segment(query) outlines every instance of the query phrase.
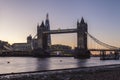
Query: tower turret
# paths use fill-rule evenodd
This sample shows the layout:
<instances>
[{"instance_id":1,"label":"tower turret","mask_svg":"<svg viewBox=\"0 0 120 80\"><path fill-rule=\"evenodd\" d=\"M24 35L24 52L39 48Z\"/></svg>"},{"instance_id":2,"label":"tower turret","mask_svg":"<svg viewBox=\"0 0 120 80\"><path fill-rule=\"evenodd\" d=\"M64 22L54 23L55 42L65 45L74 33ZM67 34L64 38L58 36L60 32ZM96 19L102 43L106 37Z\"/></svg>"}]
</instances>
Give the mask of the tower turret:
<instances>
[{"instance_id":1,"label":"tower turret","mask_svg":"<svg viewBox=\"0 0 120 80\"><path fill-rule=\"evenodd\" d=\"M83 16L80 23L82 24L85 23L84 20Z\"/></svg>"},{"instance_id":2,"label":"tower turret","mask_svg":"<svg viewBox=\"0 0 120 80\"><path fill-rule=\"evenodd\" d=\"M27 38L27 43L30 44L31 44L32 40L32 36L30 34Z\"/></svg>"}]
</instances>

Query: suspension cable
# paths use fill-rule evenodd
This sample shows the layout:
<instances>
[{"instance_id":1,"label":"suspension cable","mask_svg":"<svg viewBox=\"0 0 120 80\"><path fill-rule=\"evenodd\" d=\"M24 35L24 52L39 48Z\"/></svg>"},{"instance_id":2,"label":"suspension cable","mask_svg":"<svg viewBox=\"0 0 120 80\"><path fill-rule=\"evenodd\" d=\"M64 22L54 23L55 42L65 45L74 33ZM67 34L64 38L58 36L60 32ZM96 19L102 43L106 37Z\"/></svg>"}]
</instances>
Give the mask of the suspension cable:
<instances>
[{"instance_id":1,"label":"suspension cable","mask_svg":"<svg viewBox=\"0 0 120 80\"><path fill-rule=\"evenodd\" d=\"M120 48L113 46L110 45L102 42L96 38L94 37L90 34L86 32L85 32L87 35L97 43L98 43L98 44L110 49L120 49Z\"/></svg>"}]
</instances>

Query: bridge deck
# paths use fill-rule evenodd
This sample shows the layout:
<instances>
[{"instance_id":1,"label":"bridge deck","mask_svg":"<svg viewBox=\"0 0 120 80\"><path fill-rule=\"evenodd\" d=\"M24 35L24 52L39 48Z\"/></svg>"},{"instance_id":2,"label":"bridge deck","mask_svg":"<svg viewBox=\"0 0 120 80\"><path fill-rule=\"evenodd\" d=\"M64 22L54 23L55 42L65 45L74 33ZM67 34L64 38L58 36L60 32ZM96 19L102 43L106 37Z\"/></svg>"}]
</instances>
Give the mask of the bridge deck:
<instances>
[{"instance_id":1,"label":"bridge deck","mask_svg":"<svg viewBox=\"0 0 120 80\"><path fill-rule=\"evenodd\" d=\"M120 49L89 49L87 50L94 51L120 51ZM50 51L73 51L75 50L63 49L50 49Z\"/></svg>"},{"instance_id":2,"label":"bridge deck","mask_svg":"<svg viewBox=\"0 0 120 80\"><path fill-rule=\"evenodd\" d=\"M91 51L120 51L120 49L88 49Z\"/></svg>"},{"instance_id":3,"label":"bridge deck","mask_svg":"<svg viewBox=\"0 0 120 80\"><path fill-rule=\"evenodd\" d=\"M57 34L60 33L58 34L63 33L73 33L77 32L77 29L58 29L60 30L55 30L45 31L42 33L47 34Z\"/></svg>"}]
</instances>

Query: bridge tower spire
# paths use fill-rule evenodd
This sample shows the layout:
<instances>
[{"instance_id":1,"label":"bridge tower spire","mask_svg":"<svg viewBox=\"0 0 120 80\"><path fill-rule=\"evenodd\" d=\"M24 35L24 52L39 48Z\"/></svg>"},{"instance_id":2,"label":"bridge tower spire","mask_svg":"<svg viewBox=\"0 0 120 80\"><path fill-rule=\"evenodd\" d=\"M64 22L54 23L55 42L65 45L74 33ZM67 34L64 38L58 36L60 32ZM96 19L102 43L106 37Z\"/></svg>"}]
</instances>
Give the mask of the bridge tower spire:
<instances>
[{"instance_id":1,"label":"bridge tower spire","mask_svg":"<svg viewBox=\"0 0 120 80\"><path fill-rule=\"evenodd\" d=\"M79 22L84 24L85 22L84 23L84 18L82 16L81 22Z\"/></svg>"}]
</instances>

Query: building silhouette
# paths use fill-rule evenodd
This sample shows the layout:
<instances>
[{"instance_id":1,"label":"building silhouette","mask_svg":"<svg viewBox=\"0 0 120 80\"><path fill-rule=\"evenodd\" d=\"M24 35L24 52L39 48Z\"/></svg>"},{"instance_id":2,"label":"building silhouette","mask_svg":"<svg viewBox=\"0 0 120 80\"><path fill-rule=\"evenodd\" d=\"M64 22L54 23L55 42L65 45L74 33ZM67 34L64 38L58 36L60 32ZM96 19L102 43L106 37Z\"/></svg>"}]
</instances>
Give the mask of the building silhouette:
<instances>
[{"instance_id":1,"label":"building silhouette","mask_svg":"<svg viewBox=\"0 0 120 80\"><path fill-rule=\"evenodd\" d=\"M44 31L50 31L50 28L49 17L47 13L45 22L45 24L43 20L40 26L38 23L37 28L37 36L38 44L38 48L47 49L49 49L51 45L51 37L49 33L49 35L47 34L43 34Z\"/></svg>"},{"instance_id":2,"label":"building silhouette","mask_svg":"<svg viewBox=\"0 0 120 80\"><path fill-rule=\"evenodd\" d=\"M27 42L19 43L13 43L12 46L13 50L16 51L31 51L32 50L31 43L33 40L32 41L32 36L30 34L27 38Z\"/></svg>"},{"instance_id":3,"label":"building silhouette","mask_svg":"<svg viewBox=\"0 0 120 80\"><path fill-rule=\"evenodd\" d=\"M90 58L90 52L87 47L87 40L88 26L86 22L84 22L83 16L80 22L78 20L77 23L77 31L78 29L77 34L77 47L75 49L75 56L73 57L78 58Z\"/></svg>"},{"instance_id":4,"label":"building silhouette","mask_svg":"<svg viewBox=\"0 0 120 80\"><path fill-rule=\"evenodd\" d=\"M78 36L77 41L77 46L78 48L87 50L88 49L87 46L87 36L86 32L88 32L88 26L86 22L84 22L83 16L80 22L78 20L77 23L77 27L78 31L77 38Z\"/></svg>"},{"instance_id":5,"label":"building silhouette","mask_svg":"<svg viewBox=\"0 0 120 80\"><path fill-rule=\"evenodd\" d=\"M49 18L48 12L46 16L45 27L46 27L48 31L50 31L50 27ZM51 34L47 35L47 39L48 49L51 45L51 35L49 35Z\"/></svg>"},{"instance_id":6,"label":"building silhouette","mask_svg":"<svg viewBox=\"0 0 120 80\"><path fill-rule=\"evenodd\" d=\"M39 55L45 56L49 56L49 52L51 45L51 38L50 34L51 34L55 33L54 32L59 34L60 32L61 31L62 33L66 33L67 32L71 33L71 30L67 29L63 30L65 29L60 30L60 31L58 30L50 30L49 16L47 13L46 18L46 20L44 21L42 21L41 25L37 24L37 32L36 37L31 38L33 37L30 34L27 38L27 43L18 43L14 44L14 49L19 50L33 50L33 52ZM87 40L88 26L86 22L84 21L83 16L80 22L78 20L77 23L77 28L76 30L72 29L73 33L75 31L77 34L77 47L75 49L75 57L78 58L76 57L81 58L88 58L90 57L90 53L87 47ZM53 33L49 33L49 32L53 32Z\"/></svg>"}]
</instances>

